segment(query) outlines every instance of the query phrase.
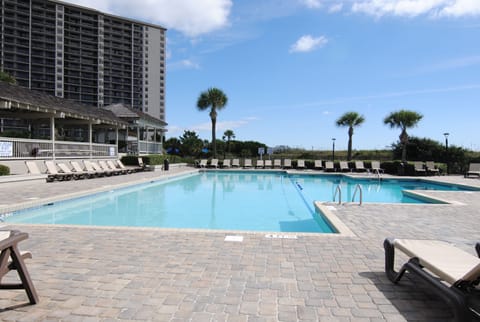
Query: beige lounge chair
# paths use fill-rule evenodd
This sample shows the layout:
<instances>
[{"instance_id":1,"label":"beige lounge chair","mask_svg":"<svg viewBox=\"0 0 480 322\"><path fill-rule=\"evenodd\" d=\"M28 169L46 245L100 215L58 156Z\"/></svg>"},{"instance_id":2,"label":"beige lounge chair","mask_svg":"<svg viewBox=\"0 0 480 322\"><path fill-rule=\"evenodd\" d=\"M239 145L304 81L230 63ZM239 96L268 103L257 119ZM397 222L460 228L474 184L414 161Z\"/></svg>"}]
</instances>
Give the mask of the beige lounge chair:
<instances>
[{"instance_id":1,"label":"beige lounge chair","mask_svg":"<svg viewBox=\"0 0 480 322\"><path fill-rule=\"evenodd\" d=\"M256 162L255 168L263 168L265 167L265 163L264 160L261 160L257 159Z\"/></svg>"},{"instance_id":2,"label":"beige lounge chair","mask_svg":"<svg viewBox=\"0 0 480 322\"><path fill-rule=\"evenodd\" d=\"M322 162L322 160L315 160L314 163L314 169L320 170L323 169Z\"/></svg>"},{"instance_id":3,"label":"beige lounge chair","mask_svg":"<svg viewBox=\"0 0 480 322\"><path fill-rule=\"evenodd\" d=\"M117 159L116 162L118 166L122 169L124 169L131 172L128 173L130 173L140 171L141 171L144 169L139 166L137 167L133 166L126 167L121 160Z\"/></svg>"},{"instance_id":4,"label":"beige lounge chair","mask_svg":"<svg viewBox=\"0 0 480 322\"><path fill-rule=\"evenodd\" d=\"M326 161L325 164L325 166L324 171L329 172L335 172L336 170L334 166L334 162L330 161Z\"/></svg>"},{"instance_id":5,"label":"beige lounge chair","mask_svg":"<svg viewBox=\"0 0 480 322\"><path fill-rule=\"evenodd\" d=\"M222 164L222 168L230 168L231 166L231 160L229 159L224 159Z\"/></svg>"},{"instance_id":6,"label":"beige lounge chair","mask_svg":"<svg viewBox=\"0 0 480 322\"><path fill-rule=\"evenodd\" d=\"M210 165L210 167L214 168L218 168L218 159L212 159Z\"/></svg>"},{"instance_id":7,"label":"beige lounge chair","mask_svg":"<svg viewBox=\"0 0 480 322\"><path fill-rule=\"evenodd\" d=\"M379 161L371 161L371 169L373 173L384 173L384 169L381 168L380 163Z\"/></svg>"},{"instance_id":8,"label":"beige lounge chair","mask_svg":"<svg viewBox=\"0 0 480 322\"><path fill-rule=\"evenodd\" d=\"M457 321L471 321L474 317L479 318L480 306L478 299L479 294L478 286L480 279L480 243L476 244L477 257L458 248L447 242L435 240L395 239L388 238L384 241L385 257L385 269L387 277L394 283L398 283L406 271L415 275L428 284L442 299L451 304ZM410 258L401 268L399 272L394 270L395 256L395 250L401 251Z\"/></svg>"},{"instance_id":9,"label":"beige lounge chair","mask_svg":"<svg viewBox=\"0 0 480 322\"><path fill-rule=\"evenodd\" d=\"M358 172L365 172L366 170L366 168L364 166L364 162L362 161L355 161L355 171Z\"/></svg>"},{"instance_id":10,"label":"beige lounge chair","mask_svg":"<svg viewBox=\"0 0 480 322\"><path fill-rule=\"evenodd\" d=\"M272 161L270 160L265 160L265 168L267 168L271 169L272 167Z\"/></svg>"},{"instance_id":11,"label":"beige lounge chair","mask_svg":"<svg viewBox=\"0 0 480 322\"><path fill-rule=\"evenodd\" d=\"M113 161L114 160L108 160L107 159L106 164L110 170L118 171L122 174L126 174L130 173L130 170L126 169L122 169L122 168L117 166Z\"/></svg>"},{"instance_id":12,"label":"beige lounge chair","mask_svg":"<svg viewBox=\"0 0 480 322\"><path fill-rule=\"evenodd\" d=\"M71 164L74 171L76 173L82 174L88 178L92 178L98 175L97 174L95 171L88 171L83 169L77 161L71 161L70 164Z\"/></svg>"},{"instance_id":13,"label":"beige lounge chair","mask_svg":"<svg viewBox=\"0 0 480 322\"><path fill-rule=\"evenodd\" d=\"M82 173L73 172L66 164L62 163L57 163L58 168L63 172L61 173L70 174L74 180L83 179L85 178L85 175Z\"/></svg>"},{"instance_id":14,"label":"beige lounge chair","mask_svg":"<svg viewBox=\"0 0 480 322\"><path fill-rule=\"evenodd\" d=\"M46 161L44 162L47 169L47 173L54 177L56 179L62 181L66 180L70 180L74 177L73 176L72 174L58 172L56 164L52 161L48 160L44 160Z\"/></svg>"},{"instance_id":15,"label":"beige lounge chair","mask_svg":"<svg viewBox=\"0 0 480 322\"><path fill-rule=\"evenodd\" d=\"M292 167L291 160L289 159L284 159L283 164L283 168L285 169L290 168Z\"/></svg>"},{"instance_id":16,"label":"beige lounge chair","mask_svg":"<svg viewBox=\"0 0 480 322\"><path fill-rule=\"evenodd\" d=\"M83 160L84 165L86 170L91 173L93 172L96 173L97 176L101 176L110 175L111 173L103 171L97 164L96 168L91 161L87 160Z\"/></svg>"},{"instance_id":17,"label":"beige lounge chair","mask_svg":"<svg viewBox=\"0 0 480 322\"><path fill-rule=\"evenodd\" d=\"M20 252L18 246L19 242L27 239L29 234L15 230L7 231L3 231L0 231L0 289L23 289L26 291L30 304L35 304L39 302L39 298L36 291L25 264L24 260L32 257L31 252ZM19 283L2 283L1 281L6 274L13 270L17 271L20 281Z\"/></svg>"},{"instance_id":18,"label":"beige lounge chair","mask_svg":"<svg viewBox=\"0 0 480 322\"><path fill-rule=\"evenodd\" d=\"M427 173L430 174L439 174L439 169L435 167L435 165L433 161L426 161L426 165L425 163Z\"/></svg>"},{"instance_id":19,"label":"beige lounge chair","mask_svg":"<svg viewBox=\"0 0 480 322\"><path fill-rule=\"evenodd\" d=\"M240 163L239 159L233 159L232 162L232 167L238 167L236 168L240 167Z\"/></svg>"},{"instance_id":20,"label":"beige lounge chair","mask_svg":"<svg viewBox=\"0 0 480 322\"><path fill-rule=\"evenodd\" d=\"M480 177L480 163L470 163L469 165L469 169L465 175L466 178L472 176Z\"/></svg>"},{"instance_id":21,"label":"beige lounge chair","mask_svg":"<svg viewBox=\"0 0 480 322\"><path fill-rule=\"evenodd\" d=\"M94 161L91 161L92 165L93 165L94 169L98 170L98 168L99 168L108 174L109 173L113 175L117 175L121 173L120 171L112 169L107 165L105 161L101 160L102 161L98 161L98 163Z\"/></svg>"},{"instance_id":22,"label":"beige lounge chair","mask_svg":"<svg viewBox=\"0 0 480 322\"><path fill-rule=\"evenodd\" d=\"M150 167L150 165L143 162L143 158L142 157L138 157L138 164L143 170L144 171L153 171L153 167Z\"/></svg>"},{"instance_id":23,"label":"beige lounge chair","mask_svg":"<svg viewBox=\"0 0 480 322\"><path fill-rule=\"evenodd\" d=\"M250 159L244 159L244 168L251 168L252 166L252 160Z\"/></svg>"},{"instance_id":24,"label":"beige lounge chair","mask_svg":"<svg viewBox=\"0 0 480 322\"><path fill-rule=\"evenodd\" d=\"M301 159L297 160L297 169L305 169L305 160Z\"/></svg>"},{"instance_id":25,"label":"beige lounge chair","mask_svg":"<svg viewBox=\"0 0 480 322\"><path fill-rule=\"evenodd\" d=\"M25 164L27 168L27 173L34 175L41 175L43 174L38 167L35 161L25 161ZM47 175L46 181L48 182L52 182L54 181L56 177L52 175L48 174Z\"/></svg>"},{"instance_id":26,"label":"beige lounge chair","mask_svg":"<svg viewBox=\"0 0 480 322\"><path fill-rule=\"evenodd\" d=\"M414 164L414 168L415 174L426 174L426 170L423 162L419 161L415 161Z\"/></svg>"},{"instance_id":27,"label":"beige lounge chair","mask_svg":"<svg viewBox=\"0 0 480 322\"><path fill-rule=\"evenodd\" d=\"M201 159L199 165L200 168L206 168L207 166L208 160L206 159Z\"/></svg>"},{"instance_id":28,"label":"beige lounge chair","mask_svg":"<svg viewBox=\"0 0 480 322\"><path fill-rule=\"evenodd\" d=\"M340 163L340 171L342 172L346 171L344 172L350 172L351 170L349 166L347 161L342 161L338 162Z\"/></svg>"},{"instance_id":29,"label":"beige lounge chair","mask_svg":"<svg viewBox=\"0 0 480 322\"><path fill-rule=\"evenodd\" d=\"M282 167L281 160L279 159L274 159L273 168L280 168Z\"/></svg>"}]
</instances>

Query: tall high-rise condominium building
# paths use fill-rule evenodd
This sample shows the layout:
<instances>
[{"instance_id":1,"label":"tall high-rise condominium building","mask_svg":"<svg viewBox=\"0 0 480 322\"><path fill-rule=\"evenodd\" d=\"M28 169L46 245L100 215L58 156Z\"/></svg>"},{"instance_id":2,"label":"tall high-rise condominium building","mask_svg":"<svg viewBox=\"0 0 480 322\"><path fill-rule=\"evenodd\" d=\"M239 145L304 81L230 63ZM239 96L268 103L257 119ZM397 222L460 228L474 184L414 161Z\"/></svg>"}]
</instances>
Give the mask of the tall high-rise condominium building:
<instances>
[{"instance_id":1,"label":"tall high-rise condominium building","mask_svg":"<svg viewBox=\"0 0 480 322\"><path fill-rule=\"evenodd\" d=\"M79 6L52 0L0 0L1 6L1 37L0 60L2 70L14 76L20 86L99 107L120 103L125 104L159 119L165 121L165 38L166 29L160 26L120 17Z\"/></svg>"}]
</instances>

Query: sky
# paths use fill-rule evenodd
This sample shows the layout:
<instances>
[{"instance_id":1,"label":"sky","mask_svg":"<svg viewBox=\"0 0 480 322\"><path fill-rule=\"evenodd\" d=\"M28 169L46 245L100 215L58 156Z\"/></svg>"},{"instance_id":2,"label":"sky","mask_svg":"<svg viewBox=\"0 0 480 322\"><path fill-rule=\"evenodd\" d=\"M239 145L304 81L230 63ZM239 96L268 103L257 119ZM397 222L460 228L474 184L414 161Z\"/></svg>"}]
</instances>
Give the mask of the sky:
<instances>
[{"instance_id":1,"label":"sky","mask_svg":"<svg viewBox=\"0 0 480 322\"><path fill-rule=\"evenodd\" d=\"M444 132L449 132L449 144L480 151L480 0L195 0L68 0L73 3L118 15L168 27L167 36L166 119L168 125L167 139L181 136L185 130L195 131L203 139L211 140L211 123L208 111L199 111L196 107L198 96L210 87L220 88L228 96L228 104L218 112L216 138L221 138L226 129L233 130L237 140L252 140L264 143L271 147L282 145L308 149L327 150L332 148L332 138L336 138L336 149L346 149L348 140L347 128L336 127L336 120L344 113L354 111L364 116L365 122L354 130L353 149L386 149L397 141L401 130L387 127L383 121L388 114L403 109L414 111L424 115L417 127L408 130L409 135L445 142Z\"/></svg>"}]
</instances>

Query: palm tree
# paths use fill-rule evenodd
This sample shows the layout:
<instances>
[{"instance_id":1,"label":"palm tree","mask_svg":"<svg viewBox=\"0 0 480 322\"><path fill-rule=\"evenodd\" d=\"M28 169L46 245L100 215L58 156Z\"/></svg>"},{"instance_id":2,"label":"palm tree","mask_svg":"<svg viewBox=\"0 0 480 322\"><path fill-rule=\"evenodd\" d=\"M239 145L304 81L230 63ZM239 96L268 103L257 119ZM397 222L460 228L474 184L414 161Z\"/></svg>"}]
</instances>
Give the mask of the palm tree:
<instances>
[{"instance_id":1,"label":"palm tree","mask_svg":"<svg viewBox=\"0 0 480 322\"><path fill-rule=\"evenodd\" d=\"M224 141L227 140L227 147L229 153L230 151L230 141L235 138L235 135L233 131L231 130L226 130L224 133L222 138Z\"/></svg>"},{"instance_id":2,"label":"palm tree","mask_svg":"<svg viewBox=\"0 0 480 322\"><path fill-rule=\"evenodd\" d=\"M400 141L402 145L402 163L406 163L406 147L408 143L408 139L407 128L411 128L416 126L419 121L423 118L423 115L413 111L405 110L398 110L400 111L393 112L387 116L384 120L384 124L388 125L392 128L400 128L402 132L399 137Z\"/></svg>"},{"instance_id":3,"label":"palm tree","mask_svg":"<svg viewBox=\"0 0 480 322\"><path fill-rule=\"evenodd\" d=\"M0 70L0 81L6 82L10 84L15 85L16 83L16 79L12 76L5 72Z\"/></svg>"},{"instance_id":4,"label":"palm tree","mask_svg":"<svg viewBox=\"0 0 480 322\"><path fill-rule=\"evenodd\" d=\"M338 126L348 126L348 134L349 138L348 145L348 149L347 160L349 161L351 160L352 150L352 137L354 133L354 127L357 126L361 125L365 120L364 115L360 115L356 112L347 112L341 116L336 122L337 127Z\"/></svg>"},{"instance_id":5,"label":"palm tree","mask_svg":"<svg viewBox=\"0 0 480 322\"><path fill-rule=\"evenodd\" d=\"M216 130L217 110L224 108L227 103L228 99L222 90L213 87L201 93L197 101L197 108L202 111L206 110L210 108L210 116L212 124L212 136L213 156L215 159L216 155Z\"/></svg>"}]
</instances>

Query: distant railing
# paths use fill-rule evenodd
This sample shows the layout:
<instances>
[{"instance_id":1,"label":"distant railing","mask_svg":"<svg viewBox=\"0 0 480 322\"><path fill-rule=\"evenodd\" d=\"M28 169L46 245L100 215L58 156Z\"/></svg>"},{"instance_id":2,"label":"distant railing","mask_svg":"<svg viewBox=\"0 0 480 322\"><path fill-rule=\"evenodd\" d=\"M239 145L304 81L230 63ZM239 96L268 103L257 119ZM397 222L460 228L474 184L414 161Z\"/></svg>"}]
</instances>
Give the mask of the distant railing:
<instances>
[{"instance_id":1,"label":"distant railing","mask_svg":"<svg viewBox=\"0 0 480 322\"><path fill-rule=\"evenodd\" d=\"M117 145L82 142L58 141L53 142L49 140L14 138L0 137L0 160L31 159L75 158L95 158L118 157Z\"/></svg>"}]
</instances>

